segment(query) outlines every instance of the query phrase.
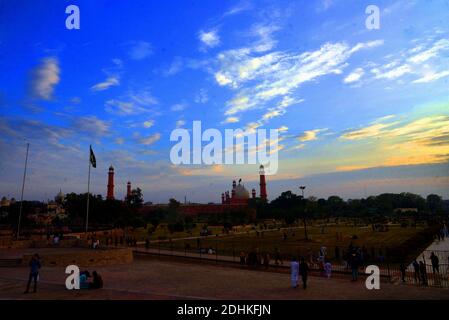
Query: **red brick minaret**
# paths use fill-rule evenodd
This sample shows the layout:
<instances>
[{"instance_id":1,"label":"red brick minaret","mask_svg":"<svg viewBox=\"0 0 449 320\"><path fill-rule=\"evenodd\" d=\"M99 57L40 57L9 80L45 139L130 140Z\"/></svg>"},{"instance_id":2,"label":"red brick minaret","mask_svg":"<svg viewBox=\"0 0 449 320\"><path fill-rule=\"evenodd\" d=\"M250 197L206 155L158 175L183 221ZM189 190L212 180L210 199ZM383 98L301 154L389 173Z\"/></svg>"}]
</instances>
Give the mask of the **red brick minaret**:
<instances>
[{"instance_id":1,"label":"red brick minaret","mask_svg":"<svg viewBox=\"0 0 449 320\"><path fill-rule=\"evenodd\" d=\"M252 192L252 198L255 199L256 197L256 191L253 187Z\"/></svg>"},{"instance_id":2,"label":"red brick minaret","mask_svg":"<svg viewBox=\"0 0 449 320\"><path fill-rule=\"evenodd\" d=\"M107 199L110 200L114 200L114 169L111 164L111 166L109 168L108 176L107 195Z\"/></svg>"},{"instance_id":3,"label":"red brick minaret","mask_svg":"<svg viewBox=\"0 0 449 320\"><path fill-rule=\"evenodd\" d=\"M266 187L265 174L263 165L261 165L260 168L259 172L260 176L260 198L264 200L267 200L267 194Z\"/></svg>"},{"instance_id":4,"label":"red brick minaret","mask_svg":"<svg viewBox=\"0 0 449 320\"><path fill-rule=\"evenodd\" d=\"M129 199L131 196L131 183L132 182L128 181L127 186L127 194L126 198Z\"/></svg>"}]
</instances>

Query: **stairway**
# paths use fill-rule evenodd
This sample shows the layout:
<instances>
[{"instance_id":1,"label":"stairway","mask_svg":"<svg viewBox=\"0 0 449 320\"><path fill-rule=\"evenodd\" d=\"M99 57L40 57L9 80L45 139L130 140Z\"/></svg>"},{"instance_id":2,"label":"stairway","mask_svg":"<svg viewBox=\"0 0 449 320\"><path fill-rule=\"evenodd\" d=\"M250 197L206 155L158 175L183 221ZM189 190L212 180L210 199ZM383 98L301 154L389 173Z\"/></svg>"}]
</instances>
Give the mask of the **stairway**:
<instances>
[{"instance_id":1,"label":"stairway","mask_svg":"<svg viewBox=\"0 0 449 320\"><path fill-rule=\"evenodd\" d=\"M20 266L22 263L22 259L18 258L0 258L0 267L13 267Z\"/></svg>"}]
</instances>

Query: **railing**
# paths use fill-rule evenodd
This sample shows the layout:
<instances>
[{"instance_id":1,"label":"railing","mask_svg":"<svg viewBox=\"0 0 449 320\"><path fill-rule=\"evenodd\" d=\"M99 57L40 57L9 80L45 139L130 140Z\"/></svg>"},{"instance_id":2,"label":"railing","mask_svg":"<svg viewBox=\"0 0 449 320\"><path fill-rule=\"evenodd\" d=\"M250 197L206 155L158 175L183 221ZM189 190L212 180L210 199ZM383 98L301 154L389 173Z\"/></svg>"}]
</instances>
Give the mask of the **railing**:
<instances>
[{"instance_id":1,"label":"railing","mask_svg":"<svg viewBox=\"0 0 449 320\"><path fill-rule=\"evenodd\" d=\"M259 261L257 265L248 266L247 262L241 263L240 255L241 245L237 251L235 245L225 246L218 241L206 247L199 246L180 246L181 242L173 241L169 242L153 242L146 245L140 245L134 249L139 252L168 257L186 258L217 263L231 263L245 268L277 270L283 272L288 272L292 255L288 254L282 254L281 257L283 264L276 264L274 259L275 255L274 250L268 250L268 248L259 248L260 256ZM365 277L365 267L372 264L379 266L381 281L386 282L402 282L410 285L427 286L449 288L449 266L446 262L449 256L449 251L434 251L440 260L438 271L433 269L430 260L426 259L426 271L416 274L410 260L403 264L407 266L403 277L399 263L390 263L387 259L382 262L376 261L369 261L360 266L359 270L359 274L362 278ZM344 260L333 257L331 260L332 266L332 276L345 277L351 278L352 269ZM322 266L316 259L316 257L310 257L306 258L313 275L317 275L324 274ZM263 265L263 259L265 252L270 255L268 266Z\"/></svg>"}]
</instances>

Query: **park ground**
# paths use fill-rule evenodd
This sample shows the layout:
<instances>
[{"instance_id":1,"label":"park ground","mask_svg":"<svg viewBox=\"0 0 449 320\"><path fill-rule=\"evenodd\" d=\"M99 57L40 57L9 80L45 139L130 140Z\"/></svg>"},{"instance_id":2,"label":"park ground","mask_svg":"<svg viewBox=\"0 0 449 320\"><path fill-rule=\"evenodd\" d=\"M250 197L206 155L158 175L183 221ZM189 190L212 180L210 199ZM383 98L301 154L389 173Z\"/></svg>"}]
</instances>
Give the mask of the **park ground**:
<instances>
[{"instance_id":1,"label":"park ground","mask_svg":"<svg viewBox=\"0 0 449 320\"><path fill-rule=\"evenodd\" d=\"M66 276L62 267L42 267L37 293L23 294L26 284L28 268L24 267L4 267L0 269L0 299L31 299L35 300L44 299L135 299L139 300L150 299L208 299L221 299L244 300L248 299L267 300L349 299L381 299L385 300L408 299L449 299L449 289L423 287L399 283L386 283L382 282L380 290L367 290L363 278L356 282L351 282L349 276L337 275L331 279L327 279L317 276L310 277L308 290L290 288L290 274L284 273L258 271L218 265L182 261L152 257L136 258L133 263L128 265L114 265L94 268L102 275L104 282L104 288L99 290L67 290L64 285Z\"/></svg>"}]
</instances>

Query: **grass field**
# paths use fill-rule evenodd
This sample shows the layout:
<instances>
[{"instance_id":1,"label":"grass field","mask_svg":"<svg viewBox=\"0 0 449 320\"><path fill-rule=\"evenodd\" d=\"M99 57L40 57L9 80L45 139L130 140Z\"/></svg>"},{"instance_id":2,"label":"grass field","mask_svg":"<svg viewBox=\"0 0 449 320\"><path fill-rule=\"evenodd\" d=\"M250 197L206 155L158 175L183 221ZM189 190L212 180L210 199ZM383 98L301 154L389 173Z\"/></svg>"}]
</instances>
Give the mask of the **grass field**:
<instances>
[{"instance_id":1,"label":"grass field","mask_svg":"<svg viewBox=\"0 0 449 320\"><path fill-rule=\"evenodd\" d=\"M284 229L265 230L267 231L254 230L241 233L232 233L226 235L203 237L199 240L191 239L176 240L176 235L172 237L173 241L169 242L154 243L150 246L185 251L183 250L194 251L198 250L198 246L202 248L212 248L220 254L227 255L239 255L241 251L247 251L258 248L261 253L267 252L272 254L277 247L286 258L293 256L317 255L321 246L327 246L327 258L335 259L335 247L339 248L340 256L350 243L356 246L365 246L369 254L375 257L387 254L391 259L412 259L430 244L429 237L422 235L429 231L425 225L403 228L399 225L390 225L388 231L381 232L372 230L371 225L361 226L350 226L343 224L341 225L330 225L324 226L320 225L308 226L309 241L305 241L303 226ZM288 234L284 240L284 233Z\"/></svg>"}]
</instances>

